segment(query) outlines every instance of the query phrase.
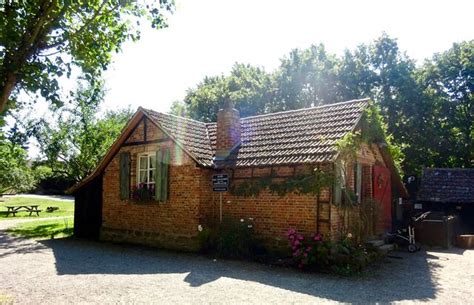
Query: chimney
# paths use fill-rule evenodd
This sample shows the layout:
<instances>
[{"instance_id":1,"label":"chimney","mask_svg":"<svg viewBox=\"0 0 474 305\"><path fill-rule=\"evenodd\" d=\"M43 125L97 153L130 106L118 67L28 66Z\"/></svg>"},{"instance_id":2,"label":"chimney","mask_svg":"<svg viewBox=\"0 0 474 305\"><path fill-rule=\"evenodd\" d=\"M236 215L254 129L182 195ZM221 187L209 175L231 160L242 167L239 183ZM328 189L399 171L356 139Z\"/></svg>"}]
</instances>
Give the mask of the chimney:
<instances>
[{"instance_id":1,"label":"chimney","mask_svg":"<svg viewBox=\"0 0 474 305\"><path fill-rule=\"evenodd\" d=\"M216 160L221 160L227 158L234 149L240 144L241 140L241 133L240 116L239 111L233 108L233 103L229 101L224 104L224 108L219 110L217 116L216 144Z\"/></svg>"}]
</instances>

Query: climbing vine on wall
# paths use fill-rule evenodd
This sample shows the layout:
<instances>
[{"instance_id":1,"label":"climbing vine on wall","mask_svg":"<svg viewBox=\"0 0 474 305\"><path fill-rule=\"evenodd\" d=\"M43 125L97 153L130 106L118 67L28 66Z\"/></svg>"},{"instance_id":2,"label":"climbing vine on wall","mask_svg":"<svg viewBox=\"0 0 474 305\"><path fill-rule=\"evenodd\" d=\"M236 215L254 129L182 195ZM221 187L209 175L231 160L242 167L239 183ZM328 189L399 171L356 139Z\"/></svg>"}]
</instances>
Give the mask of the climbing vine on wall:
<instances>
[{"instance_id":1,"label":"climbing vine on wall","mask_svg":"<svg viewBox=\"0 0 474 305\"><path fill-rule=\"evenodd\" d=\"M232 185L230 190L233 195L248 197L257 197L261 191L266 190L273 194L283 196L290 193L301 194L319 194L322 188L332 186L334 183L334 175L332 170L324 170L317 168L309 169L307 174L301 174L290 177L283 178L272 175L262 177L246 179L243 181Z\"/></svg>"}]
</instances>

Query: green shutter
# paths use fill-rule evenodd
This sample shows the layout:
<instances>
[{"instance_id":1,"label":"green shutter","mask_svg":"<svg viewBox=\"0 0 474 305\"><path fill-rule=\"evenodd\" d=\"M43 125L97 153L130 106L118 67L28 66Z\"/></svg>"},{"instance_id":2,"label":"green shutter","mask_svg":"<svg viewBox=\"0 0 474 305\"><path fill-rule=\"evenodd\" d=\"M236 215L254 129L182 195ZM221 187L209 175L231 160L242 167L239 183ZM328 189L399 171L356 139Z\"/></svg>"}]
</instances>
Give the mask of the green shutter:
<instances>
[{"instance_id":1,"label":"green shutter","mask_svg":"<svg viewBox=\"0 0 474 305\"><path fill-rule=\"evenodd\" d=\"M162 186L161 182L162 178L162 153L159 149L156 153L156 162L155 181L155 198L158 202L162 200Z\"/></svg>"},{"instance_id":2,"label":"green shutter","mask_svg":"<svg viewBox=\"0 0 474 305\"><path fill-rule=\"evenodd\" d=\"M119 177L120 181L120 199L122 200L129 199L130 197L130 153L125 152L121 152L123 153L120 153L120 172Z\"/></svg>"},{"instance_id":3,"label":"green shutter","mask_svg":"<svg viewBox=\"0 0 474 305\"><path fill-rule=\"evenodd\" d=\"M168 200L168 179L170 156L170 150L166 148L162 151L160 150L156 152L156 161L155 192L155 197L157 201L161 201L163 202Z\"/></svg>"},{"instance_id":4,"label":"green shutter","mask_svg":"<svg viewBox=\"0 0 474 305\"><path fill-rule=\"evenodd\" d=\"M168 199L168 180L170 157L170 151L167 147L167 149L165 149L163 153L162 170L162 174L161 181L162 185L161 189L162 193L161 197L162 201L167 201Z\"/></svg>"}]
</instances>

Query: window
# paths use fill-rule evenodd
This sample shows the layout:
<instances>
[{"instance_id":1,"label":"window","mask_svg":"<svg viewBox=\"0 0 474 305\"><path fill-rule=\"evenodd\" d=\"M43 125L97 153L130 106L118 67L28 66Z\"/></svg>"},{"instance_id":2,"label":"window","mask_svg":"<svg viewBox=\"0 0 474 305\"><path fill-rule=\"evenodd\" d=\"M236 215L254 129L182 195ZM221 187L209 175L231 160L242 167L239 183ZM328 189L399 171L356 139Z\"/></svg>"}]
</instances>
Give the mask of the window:
<instances>
[{"instance_id":1,"label":"window","mask_svg":"<svg viewBox=\"0 0 474 305\"><path fill-rule=\"evenodd\" d=\"M156 155L155 151L150 153L139 154L137 158L138 159L137 166L137 186L142 184L147 186L147 189L154 188L155 182L156 160Z\"/></svg>"}]
</instances>

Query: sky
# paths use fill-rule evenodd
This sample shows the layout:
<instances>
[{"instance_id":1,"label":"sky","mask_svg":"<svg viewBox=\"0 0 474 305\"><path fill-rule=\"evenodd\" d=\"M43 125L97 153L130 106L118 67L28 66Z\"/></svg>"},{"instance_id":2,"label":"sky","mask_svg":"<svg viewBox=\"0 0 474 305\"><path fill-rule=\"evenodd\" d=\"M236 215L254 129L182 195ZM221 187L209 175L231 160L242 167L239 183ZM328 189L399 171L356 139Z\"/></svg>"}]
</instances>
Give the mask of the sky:
<instances>
[{"instance_id":1,"label":"sky","mask_svg":"<svg viewBox=\"0 0 474 305\"><path fill-rule=\"evenodd\" d=\"M248 63L263 67L270 72L277 68L281 58L295 48L305 48L313 44L323 43L330 52L341 54L346 49L352 49L362 43L369 43L385 32L390 36L398 39L399 47L419 63L437 53L451 48L453 42L474 39L474 24L472 14L474 10L474 0L433 1L415 0L382 1L366 0L351 1L347 0L313 1L295 0L289 1L271 0L176 0L176 12L169 18L169 28L158 30L143 26L141 40L137 42L127 42L120 53L114 55L114 62L105 74L107 92L104 109L130 106L134 109L141 106L167 112L172 102L183 99L188 88L194 87L206 76L228 74L234 62Z\"/></svg>"}]
</instances>

